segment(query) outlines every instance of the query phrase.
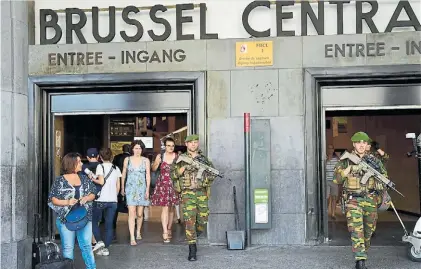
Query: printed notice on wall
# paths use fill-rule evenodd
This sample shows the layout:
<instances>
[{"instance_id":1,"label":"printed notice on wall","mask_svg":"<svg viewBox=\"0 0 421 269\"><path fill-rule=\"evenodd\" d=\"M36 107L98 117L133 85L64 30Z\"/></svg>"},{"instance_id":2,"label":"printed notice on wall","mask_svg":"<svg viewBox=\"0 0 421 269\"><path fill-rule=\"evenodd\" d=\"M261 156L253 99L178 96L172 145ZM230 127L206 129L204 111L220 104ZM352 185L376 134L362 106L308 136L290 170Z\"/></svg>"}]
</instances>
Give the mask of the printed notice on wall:
<instances>
[{"instance_id":1,"label":"printed notice on wall","mask_svg":"<svg viewBox=\"0 0 421 269\"><path fill-rule=\"evenodd\" d=\"M244 67L265 66L273 66L273 41L261 41L259 42L236 42L236 67Z\"/></svg>"},{"instance_id":2,"label":"printed notice on wall","mask_svg":"<svg viewBox=\"0 0 421 269\"><path fill-rule=\"evenodd\" d=\"M61 148L61 132L60 130L56 130L56 140L55 144L56 148Z\"/></svg>"},{"instance_id":3,"label":"printed notice on wall","mask_svg":"<svg viewBox=\"0 0 421 269\"><path fill-rule=\"evenodd\" d=\"M255 217L254 219L255 223L259 223L263 224L268 223L268 217L269 213L268 209L269 195L269 190L267 189L255 189L254 191Z\"/></svg>"},{"instance_id":4,"label":"printed notice on wall","mask_svg":"<svg viewBox=\"0 0 421 269\"><path fill-rule=\"evenodd\" d=\"M255 204L255 223L268 223L268 204L264 203L266 204Z\"/></svg>"}]
</instances>

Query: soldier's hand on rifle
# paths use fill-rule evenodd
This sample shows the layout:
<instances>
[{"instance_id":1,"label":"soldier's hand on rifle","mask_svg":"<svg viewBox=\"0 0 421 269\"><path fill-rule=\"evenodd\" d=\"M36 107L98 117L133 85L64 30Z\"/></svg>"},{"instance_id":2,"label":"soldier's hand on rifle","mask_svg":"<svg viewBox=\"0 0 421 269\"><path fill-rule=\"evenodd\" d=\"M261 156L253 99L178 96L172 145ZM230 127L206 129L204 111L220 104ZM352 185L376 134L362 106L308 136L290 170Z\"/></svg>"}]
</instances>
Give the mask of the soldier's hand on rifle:
<instances>
[{"instance_id":1,"label":"soldier's hand on rifle","mask_svg":"<svg viewBox=\"0 0 421 269\"><path fill-rule=\"evenodd\" d=\"M344 170L343 169L343 174L344 176L348 176L348 175L351 171L352 166L351 165L349 166Z\"/></svg>"},{"instance_id":2,"label":"soldier's hand on rifle","mask_svg":"<svg viewBox=\"0 0 421 269\"><path fill-rule=\"evenodd\" d=\"M180 168L178 172L179 172L179 173L181 176L184 172L186 168L185 166L184 166Z\"/></svg>"}]
</instances>

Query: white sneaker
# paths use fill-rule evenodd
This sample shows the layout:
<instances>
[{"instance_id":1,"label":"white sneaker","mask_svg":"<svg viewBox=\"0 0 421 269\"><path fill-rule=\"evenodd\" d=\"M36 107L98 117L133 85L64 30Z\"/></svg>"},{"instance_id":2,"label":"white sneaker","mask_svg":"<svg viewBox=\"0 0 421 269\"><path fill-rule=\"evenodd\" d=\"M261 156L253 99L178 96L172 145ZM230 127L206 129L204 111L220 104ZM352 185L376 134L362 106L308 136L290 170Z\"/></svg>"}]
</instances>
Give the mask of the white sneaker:
<instances>
[{"instance_id":1,"label":"white sneaker","mask_svg":"<svg viewBox=\"0 0 421 269\"><path fill-rule=\"evenodd\" d=\"M103 241L98 241L100 242L97 242L93 249L93 252L95 252L95 251L105 247L105 245Z\"/></svg>"},{"instance_id":2,"label":"white sneaker","mask_svg":"<svg viewBox=\"0 0 421 269\"><path fill-rule=\"evenodd\" d=\"M96 254L102 256L108 256L109 254L109 250L107 248L103 248L99 250Z\"/></svg>"}]
</instances>

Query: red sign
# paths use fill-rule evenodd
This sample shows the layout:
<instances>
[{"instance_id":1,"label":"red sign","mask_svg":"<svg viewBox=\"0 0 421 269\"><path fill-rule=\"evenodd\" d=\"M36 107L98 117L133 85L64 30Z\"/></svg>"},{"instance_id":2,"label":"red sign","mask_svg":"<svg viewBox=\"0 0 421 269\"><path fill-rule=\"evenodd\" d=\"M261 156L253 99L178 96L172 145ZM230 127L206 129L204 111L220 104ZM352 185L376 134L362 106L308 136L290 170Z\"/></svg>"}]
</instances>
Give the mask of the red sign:
<instances>
[{"instance_id":1,"label":"red sign","mask_svg":"<svg viewBox=\"0 0 421 269\"><path fill-rule=\"evenodd\" d=\"M244 132L250 132L250 113L244 113Z\"/></svg>"}]
</instances>

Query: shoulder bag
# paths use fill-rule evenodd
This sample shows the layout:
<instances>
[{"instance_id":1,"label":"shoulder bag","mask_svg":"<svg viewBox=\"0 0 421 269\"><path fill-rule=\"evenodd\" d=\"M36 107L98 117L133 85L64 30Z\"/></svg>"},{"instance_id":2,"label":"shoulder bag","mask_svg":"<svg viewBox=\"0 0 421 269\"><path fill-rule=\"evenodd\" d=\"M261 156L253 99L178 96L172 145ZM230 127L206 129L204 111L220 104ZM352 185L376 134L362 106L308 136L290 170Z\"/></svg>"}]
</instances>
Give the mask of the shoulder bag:
<instances>
[{"instance_id":1,"label":"shoulder bag","mask_svg":"<svg viewBox=\"0 0 421 269\"><path fill-rule=\"evenodd\" d=\"M103 185L97 184L96 183L97 193L95 199L98 199L100 196L102 188L106 183L106 182L108 178L111 174L115 167L116 166L112 165L109 172L108 173L104 178L104 183ZM103 165L104 164L100 164L103 170L103 173L105 173L105 169Z\"/></svg>"},{"instance_id":2,"label":"shoulder bag","mask_svg":"<svg viewBox=\"0 0 421 269\"><path fill-rule=\"evenodd\" d=\"M77 231L85 227L88 222L88 214L87 210L84 205L80 205L80 198L79 201L71 207L70 211L68 212L64 218L64 223L67 229L71 231ZM84 183L82 179L81 180L81 187L83 187Z\"/></svg>"},{"instance_id":3,"label":"shoulder bag","mask_svg":"<svg viewBox=\"0 0 421 269\"><path fill-rule=\"evenodd\" d=\"M161 162L160 162L156 171L152 171L151 174L151 184L150 182L151 188L154 188L156 184L158 178L160 174L160 168L164 158L165 158L165 153L163 154L161 154Z\"/></svg>"},{"instance_id":4,"label":"shoulder bag","mask_svg":"<svg viewBox=\"0 0 421 269\"><path fill-rule=\"evenodd\" d=\"M64 223L67 229L71 231L77 231L85 227L88 222L88 216L87 218L88 213L86 208L85 207L85 206L80 204L79 200L75 205L74 204L68 213L65 217L65 223Z\"/></svg>"}]
</instances>

